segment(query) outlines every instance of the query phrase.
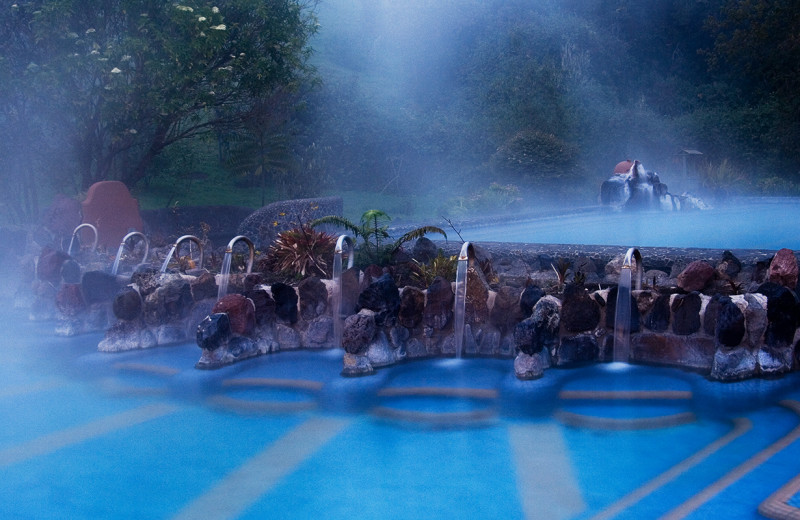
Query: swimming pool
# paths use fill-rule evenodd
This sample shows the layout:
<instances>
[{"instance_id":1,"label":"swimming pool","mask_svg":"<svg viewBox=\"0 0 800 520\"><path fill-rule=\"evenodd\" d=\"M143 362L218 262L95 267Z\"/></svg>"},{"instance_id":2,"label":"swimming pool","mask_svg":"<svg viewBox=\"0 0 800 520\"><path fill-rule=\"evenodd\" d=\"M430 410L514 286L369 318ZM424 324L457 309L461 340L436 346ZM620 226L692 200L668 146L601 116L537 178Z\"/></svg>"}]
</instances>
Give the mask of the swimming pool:
<instances>
[{"instance_id":1,"label":"swimming pool","mask_svg":"<svg viewBox=\"0 0 800 520\"><path fill-rule=\"evenodd\" d=\"M510 222L506 220L500 225L485 225L465 226L460 231L465 240L478 241L565 244L591 244L648 247L690 247L720 249L800 249L800 235L796 231L796 222L800 221L800 199L788 198L740 198L732 199L713 209L700 211L674 212L649 211L645 212L618 212L605 207L577 212L561 211L534 219Z\"/></svg>"},{"instance_id":2,"label":"swimming pool","mask_svg":"<svg viewBox=\"0 0 800 520\"><path fill-rule=\"evenodd\" d=\"M114 355L95 352L99 334L67 339L52 336L52 323L32 323L12 314L0 318L6 337L0 380L0 458L2 495L0 518L572 518L757 518L756 507L800 472L800 414L791 402L800 400L796 373L778 381L757 381L739 385L711 385L698 376L672 370L598 365L572 370L550 370L541 381L518 382L508 360L480 359L419 361L381 370L373 377L341 379L341 355L335 351L295 351L266 356L211 372L192 369L201 351L193 343ZM790 485L778 501L797 514L800 494ZM755 386L764 400L739 405Z\"/></svg>"}]
</instances>

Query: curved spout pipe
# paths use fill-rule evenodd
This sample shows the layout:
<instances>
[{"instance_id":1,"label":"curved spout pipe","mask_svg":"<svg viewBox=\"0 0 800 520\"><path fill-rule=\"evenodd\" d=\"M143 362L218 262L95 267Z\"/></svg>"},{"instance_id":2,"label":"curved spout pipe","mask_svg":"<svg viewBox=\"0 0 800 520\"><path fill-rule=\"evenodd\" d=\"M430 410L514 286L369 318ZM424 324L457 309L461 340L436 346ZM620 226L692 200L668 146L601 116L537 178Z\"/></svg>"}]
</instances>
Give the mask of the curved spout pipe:
<instances>
[{"instance_id":1,"label":"curved spout pipe","mask_svg":"<svg viewBox=\"0 0 800 520\"><path fill-rule=\"evenodd\" d=\"M238 235L233 238L228 244L224 254L228 255L233 253L233 247L238 241L243 241L247 244L249 251L249 255L247 265L246 273L249 274L252 272L253 262L254 264L255 248L253 243L250 239L243 235Z\"/></svg>"},{"instance_id":2,"label":"curved spout pipe","mask_svg":"<svg viewBox=\"0 0 800 520\"><path fill-rule=\"evenodd\" d=\"M177 239L175 243L170 250L162 265L160 272L165 273L172 257L175 253L179 253L179 248L181 243L187 240L193 242L198 246L200 257L198 268L202 268L204 257L203 246L201 240L197 237L193 235L183 235Z\"/></svg>"},{"instance_id":3,"label":"curved spout pipe","mask_svg":"<svg viewBox=\"0 0 800 520\"><path fill-rule=\"evenodd\" d=\"M123 237L113 264L111 274L116 276L124 247L128 240L134 237L138 237L144 242L145 248L142 260L139 265L146 263L149 253L149 241L143 233L136 231L132 231Z\"/></svg>"},{"instance_id":4,"label":"curved spout pipe","mask_svg":"<svg viewBox=\"0 0 800 520\"><path fill-rule=\"evenodd\" d=\"M354 254L355 242L353 238L349 235L343 234L338 237L334 251L334 255L343 255L346 248L350 254L348 260L348 269L352 268L354 263Z\"/></svg>"},{"instance_id":5,"label":"curved spout pipe","mask_svg":"<svg viewBox=\"0 0 800 520\"><path fill-rule=\"evenodd\" d=\"M632 247L627 251L623 261L622 269L632 269L632 264L634 260L636 264L636 277L634 280L635 285L634 290L641 290L643 278L643 263L641 254L638 249Z\"/></svg>"},{"instance_id":6,"label":"curved spout pipe","mask_svg":"<svg viewBox=\"0 0 800 520\"><path fill-rule=\"evenodd\" d=\"M98 232L97 228L93 225L89 223L82 223L75 228L72 235L67 252L68 255L71 255L71 253L74 241L79 231L84 228L88 228L92 230L94 234L93 244L91 249L91 253L95 251L98 243Z\"/></svg>"}]
</instances>

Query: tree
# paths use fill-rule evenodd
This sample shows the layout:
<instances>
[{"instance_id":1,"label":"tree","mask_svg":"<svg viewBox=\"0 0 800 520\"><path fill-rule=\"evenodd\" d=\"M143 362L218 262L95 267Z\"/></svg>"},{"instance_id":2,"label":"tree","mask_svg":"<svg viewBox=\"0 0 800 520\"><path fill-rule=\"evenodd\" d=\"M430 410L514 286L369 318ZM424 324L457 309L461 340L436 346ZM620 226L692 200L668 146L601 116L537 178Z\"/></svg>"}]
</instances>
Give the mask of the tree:
<instances>
[{"instance_id":1,"label":"tree","mask_svg":"<svg viewBox=\"0 0 800 520\"><path fill-rule=\"evenodd\" d=\"M153 159L172 144L198 136L219 126L236 124L252 101L268 95L280 86L295 85L314 72L308 61L311 51L307 41L317 31L314 0L221 0L217 2L189 0L181 4L151 0L21 0L14 5L19 25L30 28L31 35L24 46L11 50L31 54L31 64L22 72L27 82L16 89L32 88L44 102L39 108L44 114L47 105L63 108L63 124L68 126L70 138L66 143L81 190L98 180L119 179L131 186L146 176ZM0 41L10 37L4 23Z\"/></svg>"}]
</instances>

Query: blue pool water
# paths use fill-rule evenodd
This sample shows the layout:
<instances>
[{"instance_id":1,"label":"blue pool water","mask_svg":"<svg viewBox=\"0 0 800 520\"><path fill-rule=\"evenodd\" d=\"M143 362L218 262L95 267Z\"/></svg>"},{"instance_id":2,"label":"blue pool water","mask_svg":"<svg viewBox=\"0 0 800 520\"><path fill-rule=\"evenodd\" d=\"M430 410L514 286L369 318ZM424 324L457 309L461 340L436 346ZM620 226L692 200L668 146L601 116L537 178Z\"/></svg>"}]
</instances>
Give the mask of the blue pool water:
<instances>
[{"instance_id":1,"label":"blue pool water","mask_svg":"<svg viewBox=\"0 0 800 520\"><path fill-rule=\"evenodd\" d=\"M800 220L800 198L740 198L727 201L710 210L682 212L618 212L605 208L576 212L557 212L553 215L515 222L503 221L500 225L466 226L460 232L465 240L555 244L579 244L651 247L687 247L733 249L800 249L800 235L797 231L797 224Z\"/></svg>"},{"instance_id":2,"label":"blue pool water","mask_svg":"<svg viewBox=\"0 0 800 520\"><path fill-rule=\"evenodd\" d=\"M412 518L656 518L690 502L697 494L791 433L800 425L800 416L776 400L800 398L796 377L773 382L775 396L761 408L731 406L725 414L702 413L737 394L734 386L718 385L710 391L698 375L636 367L616 372L605 366L549 371L539 382L516 381L510 360L481 359L421 361L381 370L373 377L342 379L340 352L284 352L210 372L192 368L201 351L192 344L119 354L95 353L99 334L68 339L52 336L52 323L29 323L13 315L0 318L6 334L0 371L0 518L245 518L407 519ZM756 508L768 495L800 472L800 441L794 440L689 511L686 518L758 518ZM632 421L683 413L695 414L693 420L676 426L638 430ZM670 398L608 400L596 392L673 392ZM598 417L612 422L613 429L579 424ZM710 451L700 462L680 467L705 449ZM400 416L380 414L376 410L397 410ZM456 413L455 422L435 420ZM647 488L635 501L625 497ZM682 468L674 478L665 478L676 467ZM311 401L313 408L290 406ZM564 421L564 413L579 422Z\"/></svg>"}]
</instances>

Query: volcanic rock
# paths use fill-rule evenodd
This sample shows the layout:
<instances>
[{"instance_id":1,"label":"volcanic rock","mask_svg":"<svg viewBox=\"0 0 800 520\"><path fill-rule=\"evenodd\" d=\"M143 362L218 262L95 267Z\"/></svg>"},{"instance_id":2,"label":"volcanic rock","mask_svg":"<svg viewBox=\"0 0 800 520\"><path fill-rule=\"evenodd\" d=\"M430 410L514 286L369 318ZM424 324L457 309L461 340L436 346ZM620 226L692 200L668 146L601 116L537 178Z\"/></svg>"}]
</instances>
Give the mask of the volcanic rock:
<instances>
[{"instance_id":1,"label":"volcanic rock","mask_svg":"<svg viewBox=\"0 0 800 520\"><path fill-rule=\"evenodd\" d=\"M768 280L791 289L795 289L798 281L798 262L792 250L784 248L778 251L770 264L768 272Z\"/></svg>"},{"instance_id":2,"label":"volcanic rock","mask_svg":"<svg viewBox=\"0 0 800 520\"><path fill-rule=\"evenodd\" d=\"M715 272L714 268L705 261L698 260L691 263L677 276L678 286L686 292L699 291L703 289L713 278Z\"/></svg>"},{"instance_id":3,"label":"volcanic rock","mask_svg":"<svg viewBox=\"0 0 800 520\"><path fill-rule=\"evenodd\" d=\"M226 313L229 319L231 331L235 334L246 336L251 336L255 328L255 310L253 302L244 296L239 294L230 294L225 296L216 303L212 309L212 313Z\"/></svg>"}]
</instances>

